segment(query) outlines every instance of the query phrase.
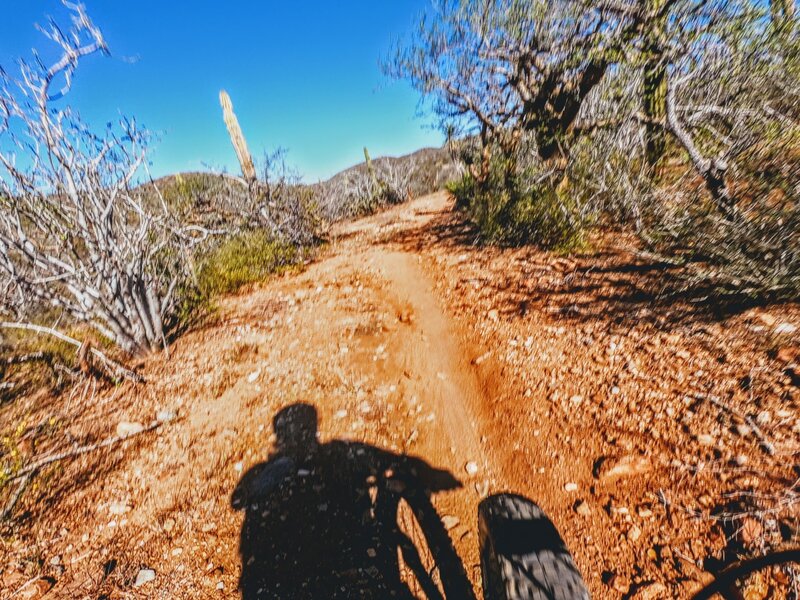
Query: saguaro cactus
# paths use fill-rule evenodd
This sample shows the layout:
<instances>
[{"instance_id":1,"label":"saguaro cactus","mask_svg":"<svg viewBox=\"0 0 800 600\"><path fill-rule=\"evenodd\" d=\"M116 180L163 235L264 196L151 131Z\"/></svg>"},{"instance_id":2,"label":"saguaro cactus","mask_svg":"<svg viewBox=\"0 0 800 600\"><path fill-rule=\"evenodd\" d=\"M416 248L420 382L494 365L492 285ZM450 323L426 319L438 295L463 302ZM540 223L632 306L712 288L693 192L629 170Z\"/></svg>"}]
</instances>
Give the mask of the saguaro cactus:
<instances>
[{"instance_id":1,"label":"saguaro cactus","mask_svg":"<svg viewBox=\"0 0 800 600\"><path fill-rule=\"evenodd\" d=\"M378 179L372 163L370 154L366 146L363 150L364 151L365 162L368 174L372 180L374 186L377 191L380 187L379 184Z\"/></svg>"},{"instance_id":2,"label":"saguaro cactus","mask_svg":"<svg viewBox=\"0 0 800 600\"><path fill-rule=\"evenodd\" d=\"M223 111L224 120L227 128L238 159L240 163L243 176L248 183L252 183L256 181L256 171L252 157L248 149L247 144L235 113L234 113L232 101L225 90L220 90L220 101Z\"/></svg>"}]
</instances>

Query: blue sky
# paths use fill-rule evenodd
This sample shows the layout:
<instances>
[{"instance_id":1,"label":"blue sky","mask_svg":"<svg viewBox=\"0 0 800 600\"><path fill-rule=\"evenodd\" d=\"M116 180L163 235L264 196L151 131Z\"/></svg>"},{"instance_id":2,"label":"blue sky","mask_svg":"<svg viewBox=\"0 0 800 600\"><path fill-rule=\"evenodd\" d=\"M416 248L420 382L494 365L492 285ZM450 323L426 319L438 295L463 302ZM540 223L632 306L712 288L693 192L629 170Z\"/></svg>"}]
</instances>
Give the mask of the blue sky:
<instances>
[{"instance_id":1,"label":"blue sky","mask_svg":"<svg viewBox=\"0 0 800 600\"><path fill-rule=\"evenodd\" d=\"M237 163L222 120L217 93L224 88L230 93L253 156L280 146L289 149L289 161L303 173L306 181L324 178L363 159L362 148L367 146L373 156L403 154L425 146L442 144L442 135L430 128L430 119L418 117L418 96L406 83L389 81L381 72L378 62L386 56L392 41L410 31L429 0L305 0L301 1L211 0L85 0L88 12L103 31L114 55L110 58L92 56L80 68L69 100L90 123L104 123L121 113L132 116L161 136L151 155L154 175L204 169L204 165L236 171ZM13 73L15 57L29 56L32 47L46 48L49 43L32 25L44 22L47 15L65 16L58 0L0 0L5 5L0 23L0 64Z\"/></svg>"}]
</instances>

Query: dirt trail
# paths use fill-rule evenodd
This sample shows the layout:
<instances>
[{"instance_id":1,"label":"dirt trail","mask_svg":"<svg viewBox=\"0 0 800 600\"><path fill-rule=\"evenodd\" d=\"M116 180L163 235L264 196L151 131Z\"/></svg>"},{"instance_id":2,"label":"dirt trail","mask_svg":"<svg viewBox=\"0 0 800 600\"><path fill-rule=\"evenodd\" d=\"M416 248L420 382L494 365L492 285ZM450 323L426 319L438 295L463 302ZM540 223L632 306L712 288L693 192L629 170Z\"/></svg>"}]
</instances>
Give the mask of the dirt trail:
<instances>
[{"instance_id":1,"label":"dirt trail","mask_svg":"<svg viewBox=\"0 0 800 600\"><path fill-rule=\"evenodd\" d=\"M473 352L459 340L453 324L433 294L431 283L419 264L419 258L410 254L377 250L369 255L389 284L387 293L395 296L402 306L409 307L412 327L399 351L403 355L404 372L414 373L408 392L417 397L426 397L437 416L442 435L434 455L441 456L450 453L455 460L473 460L484 473L483 477L494 476L496 469L490 458L490 451L480 441L478 418L483 401L483 395L469 357Z\"/></svg>"},{"instance_id":2,"label":"dirt trail","mask_svg":"<svg viewBox=\"0 0 800 600\"><path fill-rule=\"evenodd\" d=\"M0 546L0 600L37 586L57 598L240 598L240 578L249 563L270 565L285 552L285 540L268 528L261 539L245 540L251 513L236 504L235 493L246 478L276 456L279 442L277 416L296 406L311 407L319 448L348 454L335 465L333 483L365 453L401 462L405 457L450 479L432 497L438 527L480 598L477 505L486 494L510 490L538 502L561 532L595 598L685 598L709 577L703 565L723 564L734 552L718 526L664 506L665 496L675 505L710 511L727 484L704 464L747 463L749 471L730 471L733 486L767 492L785 473L707 404L687 404L687 393L709 387L749 411L740 384L746 376L762 399L761 412L777 415L769 434L786 455L796 450L800 432L797 385L766 349L763 314L744 314L720 324L699 321L696 308L640 301L638 272L621 253L569 260L533 250L473 247L468 228L448 212L452 201L444 194L435 194L333 229L329 249L302 273L288 274L221 301L215 319L176 340L170 358L153 356L144 367L148 385L97 392L89 386L44 403L36 395L17 405L27 422L53 423L60 444L108 438L121 422L148 423L158 414L176 414L160 430L98 454L87 455L44 474L19 506L25 525ZM310 540L332 523L347 540L363 519L349 500L337 503L321 483L305 501L300 525L310 527ZM426 570L433 571L432 554L401 501L400 527L416 541ZM314 569L314 550L330 556L336 548L304 546L298 554ZM374 492L373 484L355 479L356 503ZM629 472L607 482L600 472L611 464ZM773 336L769 345L797 348L798 340ZM800 322L800 308L785 306L783 319ZM136 588L135 581L144 569L156 578ZM239 549L249 543L261 556L242 557ZM676 322L683 309L689 320Z\"/></svg>"},{"instance_id":3,"label":"dirt trail","mask_svg":"<svg viewBox=\"0 0 800 600\"><path fill-rule=\"evenodd\" d=\"M340 277L355 270L359 277L378 277L377 298L361 297L360 302L378 301L393 306L401 326L390 338L386 351L390 357L381 375L386 381L398 381L398 393L409 412L423 415L427 428L422 436L414 422L393 421L392 426L400 430L405 438L404 451L422 457L430 463L450 470L463 484L462 488L435 496L434 502L440 515L455 516L459 524L452 533L455 545L472 574L473 584L479 586L476 526L477 504L489 493L502 487L498 479L499 467L495 462L490 440L483 436L485 397L475 366L482 354L447 313L436 295L433 282L419 254L387 247L383 240L389 235L422 227L449 206L449 199L442 193L419 200L406 207L346 225L337 232L345 240L334 250L334 257L315 266L309 276L323 278Z\"/></svg>"}]
</instances>

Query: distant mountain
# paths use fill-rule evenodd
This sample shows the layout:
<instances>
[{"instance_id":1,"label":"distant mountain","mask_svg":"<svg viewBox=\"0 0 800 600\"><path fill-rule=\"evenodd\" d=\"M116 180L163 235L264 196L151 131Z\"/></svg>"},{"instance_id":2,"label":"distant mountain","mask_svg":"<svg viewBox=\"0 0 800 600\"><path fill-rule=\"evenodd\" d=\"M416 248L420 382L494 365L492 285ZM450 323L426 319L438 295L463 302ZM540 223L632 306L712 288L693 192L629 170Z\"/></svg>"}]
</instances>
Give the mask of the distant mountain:
<instances>
[{"instance_id":1,"label":"distant mountain","mask_svg":"<svg viewBox=\"0 0 800 600\"><path fill-rule=\"evenodd\" d=\"M424 148L409 154L397 157L379 157L372 160L377 165L386 163L401 169L413 167L415 171L412 188L413 196L419 196L443 189L446 183L457 175L457 168L446 148ZM334 183L339 179L346 178L351 172L366 171L366 163L362 162L338 173L326 181L311 186L326 185Z\"/></svg>"}]
</instances>

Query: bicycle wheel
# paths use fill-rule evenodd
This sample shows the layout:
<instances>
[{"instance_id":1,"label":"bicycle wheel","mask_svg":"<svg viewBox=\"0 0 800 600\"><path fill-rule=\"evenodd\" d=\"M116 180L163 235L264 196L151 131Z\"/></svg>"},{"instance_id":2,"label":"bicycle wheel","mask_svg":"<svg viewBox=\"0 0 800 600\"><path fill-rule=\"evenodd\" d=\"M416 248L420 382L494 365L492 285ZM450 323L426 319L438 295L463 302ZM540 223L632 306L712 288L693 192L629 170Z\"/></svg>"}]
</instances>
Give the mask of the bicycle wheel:
<instances>
[{"instance_id":1,"label":"bicycle wheel","mask_svg":"<svg viewBox=\"0 0 800 600\"><path fill-rule=\"evenodd\" d=\"M555 527L538 506L526 498L511 494L501 494L488 497L479 505L479 526L484 596L485 600L589 600L589 595L586 586L569 552Z\"/></svg>"}]
</instances>

